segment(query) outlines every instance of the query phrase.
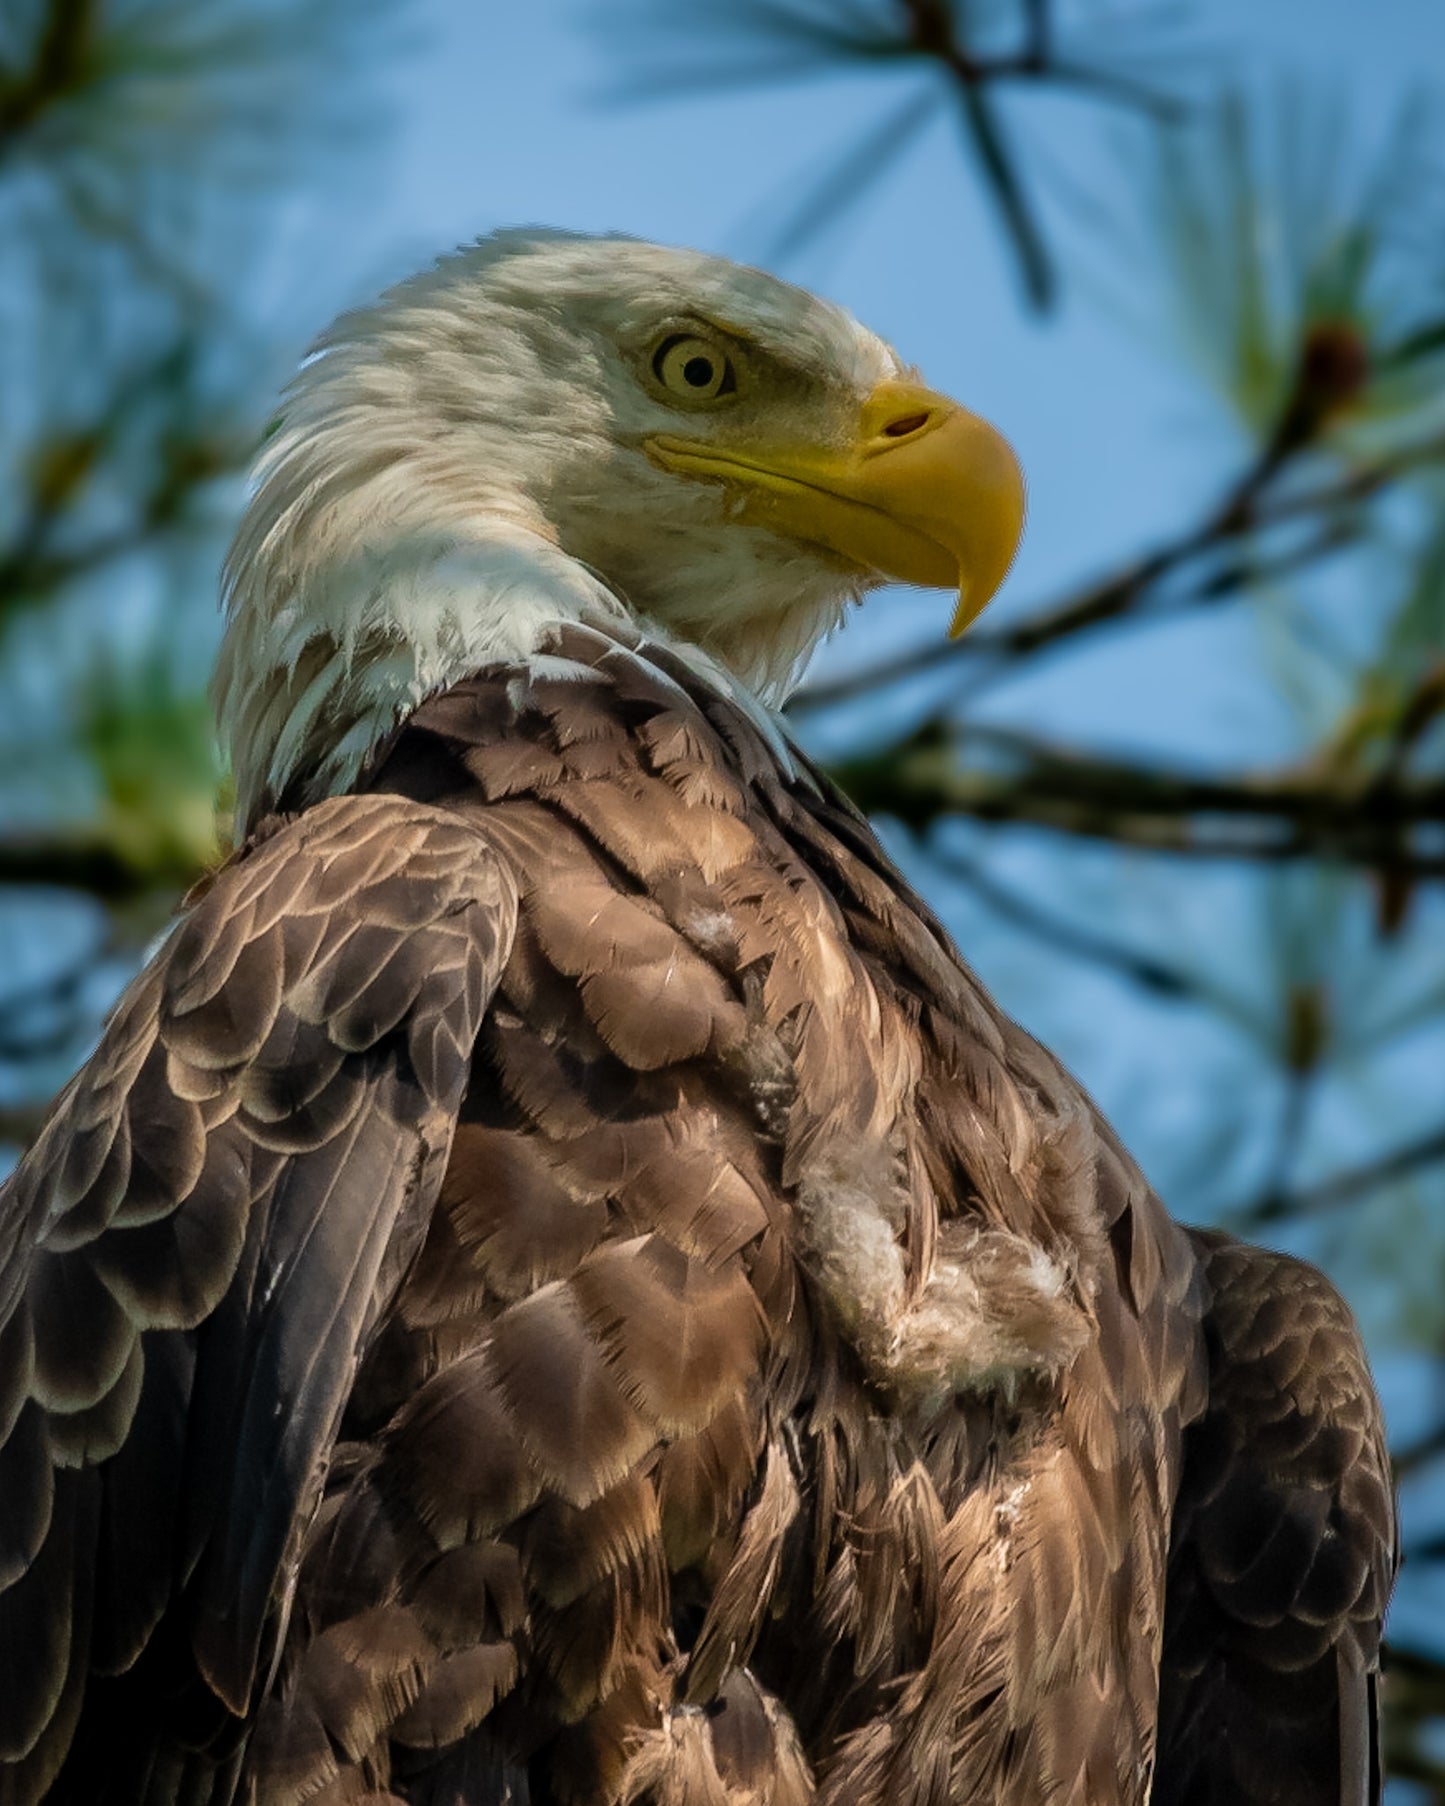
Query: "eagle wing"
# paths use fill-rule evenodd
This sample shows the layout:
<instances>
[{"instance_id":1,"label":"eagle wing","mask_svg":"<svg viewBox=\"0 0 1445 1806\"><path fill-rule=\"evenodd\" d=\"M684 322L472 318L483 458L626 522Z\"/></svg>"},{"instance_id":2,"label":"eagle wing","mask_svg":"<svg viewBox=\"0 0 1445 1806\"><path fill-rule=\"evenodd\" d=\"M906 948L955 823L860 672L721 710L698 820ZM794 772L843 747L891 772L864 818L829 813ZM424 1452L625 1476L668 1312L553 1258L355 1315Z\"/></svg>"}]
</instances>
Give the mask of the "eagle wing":
<instances>
[{"instance_id":1,"label":"eagle wing","mask_svg":"<svg viewBox=\"0 0 1445 1806\"><path fill-rule=\"evenodd\" d=\"M0 1798L19 1806L43 1797L73 1741L78 1760L106 1760L79 1720L92 1672L196 1707L188 1742L245 1713L286 1622L288 1575L366 1342L419 1243L444 1166L479 1024L509 949L517 912L514 882L473 824L394 796L328 801L224 870L121 1002L95 1054L62 1096L35 1146L0 1194Z\"/></svg>"},{"instance_id":2,"label":"eagle wing","mask_svg":"<svg viewBox=\"0 0 1445 1806\"><path fill-rule=\"evenodd\" d=\"M1168 1573L1155 1800L1197 1806L1368 1806L1381 1798L1378 1697L1380 1627L1396 1562L1396 1513L1382 1418L1354 1322L1336 1291L1314 1267L1213 1232L1192 1232L1213 1300L1204 1323L1210 1358L1209 1409L1187 1433Z\"/></svg>"}]
</instances>

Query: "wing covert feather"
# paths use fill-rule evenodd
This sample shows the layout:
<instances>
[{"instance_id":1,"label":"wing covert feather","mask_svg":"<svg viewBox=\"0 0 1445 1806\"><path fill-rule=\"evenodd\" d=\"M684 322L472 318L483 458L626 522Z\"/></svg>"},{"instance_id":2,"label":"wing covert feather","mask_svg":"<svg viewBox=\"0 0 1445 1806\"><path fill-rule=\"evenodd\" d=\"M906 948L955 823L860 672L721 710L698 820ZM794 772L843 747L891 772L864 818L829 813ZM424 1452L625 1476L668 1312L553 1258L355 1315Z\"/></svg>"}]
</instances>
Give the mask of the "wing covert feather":
<instances>
[{"instance_id":1,"label":"wing covert feather","mask_svg":"<svg viewBox=\"0 0 1445 1806\"><path fill-rule=\"evenodd\" d=\"M218 875L120 1003L95 1054L60 1098L35 1146L0 1194L0 1470L5 1474L6 1528L0 1540L0 1669L17 1683L0 1687L0 1797L16 1806L41 1798L64 1761L86 1668L115 1675L135 1664L166 1615L182 1624L175 1643L233 1713L247 1709L259 1660L285 1627L288 1562L316 1497L343 1407L371 1329L420 1243L445 1161L479 1023L510 950L517 896L510 873L473 824L396 796L337 798L271 833ZM86 1799L79 1776L53 1797Z\"/></svg>"},{"instance_id":2,"label":"wing covert feather","mask_svg":"<svg viewBox=\"0 0 1445 1806\"><path fill-rule=\"evenodd\" d=\"M1380 1410L1354 1323L1334 1288L1313 1266L1209 1232L1191 1231L1213 1297L1205 1328L1211 1351L1209 1409L1188 1434L1168 1572L1155 1799L1163 1806L1186 1801L1192 1806L1378 1806L1381 1787L1378 1712L1380 1629L1396 1559L1395 1505Z\"/></svg>"}]
</instances>

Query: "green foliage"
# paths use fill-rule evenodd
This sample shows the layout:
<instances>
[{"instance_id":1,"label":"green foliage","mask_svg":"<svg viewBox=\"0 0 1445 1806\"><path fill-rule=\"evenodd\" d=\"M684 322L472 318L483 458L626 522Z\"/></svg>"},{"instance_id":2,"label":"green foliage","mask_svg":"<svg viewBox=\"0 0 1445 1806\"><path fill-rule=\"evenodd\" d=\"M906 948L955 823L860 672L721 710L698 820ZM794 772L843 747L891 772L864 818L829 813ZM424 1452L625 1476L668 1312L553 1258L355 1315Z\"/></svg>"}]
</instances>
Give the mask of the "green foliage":
<instances>
[{"instance_id":1,"label":"green foliage","mask_svg":"<svg viewBox=\"0 0 1445 1806\"><path fill-rule=\"evenodd\" d=\"M255 284L269 283L269 321L280 332L273 262L283 224L362 164L363 126L374 126L370 77L392 13L383 0L19 0L0 11L0 233L6 245L6 280L0 291L0 668L12 705L0 727L0 883L73 886L102 900L114 916L104 955L133 955L177 894L224 848L224 797L206 690L216 624L217 564L239 495L237 479L261 434L277 376L275 344L256 333Z\"/></svg>"},{"instance_id":2,"label":"green foliage","mask_svg":"<svg viewBox=\"0 0 1445 1806\"><path fill-rule=\"evenodd\" d=\"M1445 204L1440 203L1432 116L1423 106L1405 107L1363 177L1348 159L1355 135L1341 131L1340 108L1297 88L1265 95L1232 89L1169 130L1156 133L1137 168L1147 246L1162 262L1168 318L1211 385L1262 448L1310 443L1344 450L1398 443L1411 430L1442 429L1439 305L1445 290Z\"/></svg>"},{"instance_id":3,"label":"green foliage","mask_svg":"<svg viewBox=\"0 0 1445 1806\"><path fill-rule=\"evenodd\" d=\"M198 872L214 861L223 848L217 814L223 782L208 699L175 665L163 643L95 663L77 688L72 744L94 775L96 789L95 832L137 873L165 869Z\"/></svg>"}]
</instances>

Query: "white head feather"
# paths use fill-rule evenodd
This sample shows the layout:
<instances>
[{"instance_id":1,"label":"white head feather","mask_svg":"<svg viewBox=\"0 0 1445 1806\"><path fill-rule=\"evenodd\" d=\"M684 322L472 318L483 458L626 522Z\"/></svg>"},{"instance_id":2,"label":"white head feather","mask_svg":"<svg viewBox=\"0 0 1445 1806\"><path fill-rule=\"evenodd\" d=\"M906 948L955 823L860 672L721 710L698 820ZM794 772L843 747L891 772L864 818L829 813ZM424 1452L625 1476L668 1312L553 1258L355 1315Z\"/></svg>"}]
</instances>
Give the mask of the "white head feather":
<instances>
[{"instance_id":1,"label":"white head feather","mask_svg":"<svg viewBox=\"0 0 1445 1806\"><path fill-rule=\"evenodd\" d=\"M642 450L645 436L676 429L678 413L643 377L660 334L702 319L746 335L775 377L746 400L761 425L770 408L804 416L822 439L844 435L869 391L901 369L893 351L841 310L763 273L718 258L626 240L525 231L499 234L458 253L338 321L317 344L290 388L225 569L227 625L215 688L237 778L239 823L282 798L308 802L349 784L378 740L426 695L491 662L532 657L560 622L640 623L711 655L771 703L783 699L815 646L868 584L823 551L736 521L722 489L659 469Z\"/></svg>"}]
</instances>

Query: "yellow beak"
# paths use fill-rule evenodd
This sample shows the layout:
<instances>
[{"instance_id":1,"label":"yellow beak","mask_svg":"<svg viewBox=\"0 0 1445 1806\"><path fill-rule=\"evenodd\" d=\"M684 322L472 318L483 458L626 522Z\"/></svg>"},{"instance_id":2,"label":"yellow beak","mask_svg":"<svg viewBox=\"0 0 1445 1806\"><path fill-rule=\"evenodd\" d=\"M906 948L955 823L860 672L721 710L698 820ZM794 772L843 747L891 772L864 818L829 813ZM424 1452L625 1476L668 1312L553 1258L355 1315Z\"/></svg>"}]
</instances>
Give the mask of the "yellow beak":
<instances>
[{"instance_id":1,"label":"yellow beak","mask_svg":"<svg viewBox=\"0 0 1445 1806\"><path fill-rule=\"evenodd\" d=\"M1010 446L988 423L922 385L891 381L881 384L863 405L853 442L841 448L805 443L742 447L662 435L646 441L652 459L672 471L712 479L736 488L742 499L741 518L780 534L820 545L878 576L928 587L957 587L959 599L950 629L951 638L961 634L1001 585L1021 539L1025 504L1022 474Z\"/></svg>"}]
</instances>

